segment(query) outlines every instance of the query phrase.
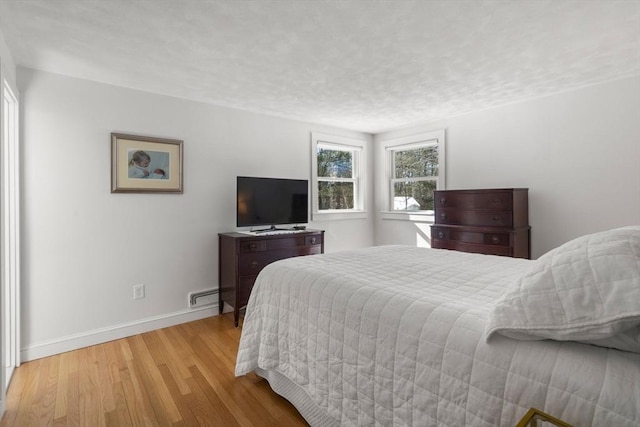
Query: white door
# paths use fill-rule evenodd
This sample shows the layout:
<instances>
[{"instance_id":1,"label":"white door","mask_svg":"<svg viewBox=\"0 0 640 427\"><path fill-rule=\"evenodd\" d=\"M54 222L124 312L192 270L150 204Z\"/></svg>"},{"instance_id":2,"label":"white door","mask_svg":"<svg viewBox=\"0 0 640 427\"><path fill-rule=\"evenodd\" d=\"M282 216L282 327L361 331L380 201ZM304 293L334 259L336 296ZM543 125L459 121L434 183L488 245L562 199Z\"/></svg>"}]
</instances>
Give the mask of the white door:
<instances>
[{"instance_id":1,"label":"white door","mask_svg":"<svg viewBox=\"0 0 640 427\"><path fill-rule=\"evenodd\" d=\"M0 146L0 273L0 335L2 343L2 357L3 367L1 377L0 413L4 412L6 404L6 391L14 370L19 364L19 311L20 255L19 192L19 164L18 103L17 92L7 80L3 78L2 85L0 115L1 119Z\"/></svg>"}]
</instances>

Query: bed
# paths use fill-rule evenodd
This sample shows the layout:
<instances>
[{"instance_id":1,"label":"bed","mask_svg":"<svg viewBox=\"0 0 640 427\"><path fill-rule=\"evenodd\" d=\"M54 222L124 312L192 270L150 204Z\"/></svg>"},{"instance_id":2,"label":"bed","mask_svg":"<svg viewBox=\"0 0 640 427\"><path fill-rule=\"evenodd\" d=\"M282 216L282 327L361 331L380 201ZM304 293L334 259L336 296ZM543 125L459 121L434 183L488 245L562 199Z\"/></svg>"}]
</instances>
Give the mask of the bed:
<instances>
[{"instance_id":1,"label":"bed","mask_svg":"<svg viewBox=\"0 0 640 427\"><path fill-rule=\"evenodd\" d=\"M577 238L533 261L407 246L380 246L344 252L288 259L271 264L260 273L248 303L236 363L236 376L254 372L266 379L274 391L291 401L311 426L514 426L532 406L576 426L639 426L640 414L640 227L627 227Z\"/></svg>"}]
</instances>

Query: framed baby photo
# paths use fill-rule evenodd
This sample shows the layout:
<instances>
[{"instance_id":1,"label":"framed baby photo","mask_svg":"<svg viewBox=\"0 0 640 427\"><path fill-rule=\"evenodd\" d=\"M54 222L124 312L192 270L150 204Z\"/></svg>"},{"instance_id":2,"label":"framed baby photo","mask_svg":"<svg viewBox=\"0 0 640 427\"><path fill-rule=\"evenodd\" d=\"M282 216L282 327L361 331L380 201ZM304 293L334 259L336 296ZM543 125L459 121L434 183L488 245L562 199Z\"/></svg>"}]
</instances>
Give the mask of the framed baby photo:
<instances>
[{"instance_id":1,"label":"framed baby photo","mask_svg":"<svg viewBox=\"0 0 640 427\"><path fill-rule=\"evenodd\" d=\"M179 140L140 136L117 133L111 133L111 140L112 147L111 154L112 165L111 176L111 192L148 193L183 193L183 141Z\"/></svg>"}]
</instances>

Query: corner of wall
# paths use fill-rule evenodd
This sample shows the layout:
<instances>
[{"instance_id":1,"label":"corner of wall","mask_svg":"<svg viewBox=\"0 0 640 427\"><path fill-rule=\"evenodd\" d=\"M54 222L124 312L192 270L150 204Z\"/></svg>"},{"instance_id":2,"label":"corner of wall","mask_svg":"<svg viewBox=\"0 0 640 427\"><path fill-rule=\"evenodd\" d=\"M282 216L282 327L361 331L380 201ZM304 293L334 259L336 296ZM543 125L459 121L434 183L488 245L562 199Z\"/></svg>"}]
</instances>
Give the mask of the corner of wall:
<instances>
[{"instance_id":1,"label":"corner of wall","mask_svg":"<svg viewBox=\"0 0 640 427\"><path fill-rule=\"evenodd\" d=\"M0 66L2 67L2 71L3 75L6 74L4 77L13 84L15 85L16 79L16 66L13 57L9 48L6 43L4 35L0 26Z\"/></svg>"}]
</instances>

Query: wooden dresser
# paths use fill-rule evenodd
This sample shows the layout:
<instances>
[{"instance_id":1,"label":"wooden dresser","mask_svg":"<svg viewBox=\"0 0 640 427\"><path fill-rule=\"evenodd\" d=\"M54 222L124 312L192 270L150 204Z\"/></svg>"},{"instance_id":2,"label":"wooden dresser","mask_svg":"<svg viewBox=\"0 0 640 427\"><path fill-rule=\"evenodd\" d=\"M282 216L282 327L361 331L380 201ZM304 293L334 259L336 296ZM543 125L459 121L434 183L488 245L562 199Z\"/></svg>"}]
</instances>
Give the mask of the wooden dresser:
<instances>
[{"instance_id":1,"label":"wooden dresser","mask_svg":"<svg viewBox=\"0 0 640 427\"><path fill-rule=\"evenodd\" d=\"M431 226L431 248L450 249L467 252L507 256L530 259L530 227L528 221L528 189L523 188L503 189L451 190L434 191L435 211L435 224Z\"/></svg>"},{"instance_id":2,"label":"wooden dresser","mask_svg":"<svg viewBox=\"0 0 640 427\"><path fill-rule=\"evenodd\" d=\"M246 306L257 275L266 265L279 260L299 256L324 253L324 231L318 230L308 230L303 232L266 235L252 235L234 232L219 234L219 304L220 314L223 310L223 301L234 307L234 323L237 328L240 309Z\"/></svg>"}]
</instances>

